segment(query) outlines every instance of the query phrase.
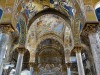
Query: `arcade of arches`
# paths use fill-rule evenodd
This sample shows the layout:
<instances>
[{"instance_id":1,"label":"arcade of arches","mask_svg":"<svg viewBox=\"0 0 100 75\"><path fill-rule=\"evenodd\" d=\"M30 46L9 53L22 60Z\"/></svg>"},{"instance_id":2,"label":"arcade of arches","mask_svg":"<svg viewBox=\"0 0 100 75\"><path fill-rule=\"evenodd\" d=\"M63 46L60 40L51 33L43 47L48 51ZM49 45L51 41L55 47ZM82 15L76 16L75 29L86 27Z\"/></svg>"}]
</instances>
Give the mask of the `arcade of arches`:
<instances>
[{"instance_id":1,"label":"arcade of arches","mask_svg":"<svg viewBox=\"0 0 100 75\"><path fill-rule=\"evenodd\" d=\"M90 1L84 0L0 0L0 75L100 75L100 1L98 0L88 0Z\"/></svg>"}]
</instances>

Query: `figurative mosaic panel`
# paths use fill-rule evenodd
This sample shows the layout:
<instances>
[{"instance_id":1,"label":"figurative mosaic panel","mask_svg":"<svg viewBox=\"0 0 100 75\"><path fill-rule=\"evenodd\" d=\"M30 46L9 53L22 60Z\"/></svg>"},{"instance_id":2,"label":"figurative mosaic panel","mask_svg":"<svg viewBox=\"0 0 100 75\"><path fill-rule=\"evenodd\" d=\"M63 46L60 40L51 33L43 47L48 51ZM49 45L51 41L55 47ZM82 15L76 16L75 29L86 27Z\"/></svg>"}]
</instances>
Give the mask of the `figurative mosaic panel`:
<instances>
[{"instance_id":1,"label":"figurative mosaic panel","mask_svg":"<svg viewBox=\"0 0 100 75\"><path fill-rule=\"evenodd\" d=\"M83 26L85 22L85 21L82 11L82 10L77 0L70 0L70 1L72 4L74 8L74 12L75 16L74 14L76 20L80 20Z\"/></svg>"},{"instance_id":2,"label":"figurative mosaic panel","mask_svg":"<svg viewBox=\"0 0 100 75\"><path fill-rule=\"evenodd\" d=\"M65 34L65 39L64 37L65 41L64 40L65 47L68 47L69 43L69 41L70 31L68 27L66 27Z\"/></svg>"},{"instance_id":3,"label":"figurative mosaic panel","mask_svg":"<svg viewBox=\"0 0 100 75\"><path fill-rule=\"evenodd\" d=\"M64 30L63 32L64 28L63 28L66 22L65 21L65 20L60 17L56 15L50 14L46 14L42 16L35 20L35 23L34 21L33 26L36 25L36 29L38 37L46 33L54 33L61 37L63 37L63 34ZM32 26L31 28L33 28Z\"/></svg>"},{"instance_id":4,"label":"figurative mosaic panel","mask_svg":"<svg viewBox=\"0 0 100 75\"><path fill-rule=\"evenodd\" d=\"M25 46L26 39L26 35L27 29L24 19L21 15L18 20L20 32L19 45L21 46Z\"/></svg>"},{"instance_id":5,"label":"figurative mosaic panel","mask_svg":"<svg viewBox=\"0 0 100 75\"><path fill-rule=\"evenodd\" d=\"M62 65L61 64L57 64L59 65L57 66L53 64L49 64L43 65L40 64L38 65L39 71L38 75L62 75Z\"/></svg>"},{"instance_id":6,"label":"figurative mosaic panel","mask_svg":"<svg viewBox=\"0 0 100 75\"><path fill-rule=\"evenodd\" d=\"M60 9L61 9L64 8L72 17L74 12L73 10L75 9L73 9L71 1L62 0L58 1L60 0L49 0L51 1L47 0L36 0L34 1L30 1L25 3L24 0L21 5L22 7L22 11L24 11L28 19L30 19L37 13L47 8L53 8L60 11ZM61 7L62 7L63 8L61 8Z\"/></svg>"}]
</instances>

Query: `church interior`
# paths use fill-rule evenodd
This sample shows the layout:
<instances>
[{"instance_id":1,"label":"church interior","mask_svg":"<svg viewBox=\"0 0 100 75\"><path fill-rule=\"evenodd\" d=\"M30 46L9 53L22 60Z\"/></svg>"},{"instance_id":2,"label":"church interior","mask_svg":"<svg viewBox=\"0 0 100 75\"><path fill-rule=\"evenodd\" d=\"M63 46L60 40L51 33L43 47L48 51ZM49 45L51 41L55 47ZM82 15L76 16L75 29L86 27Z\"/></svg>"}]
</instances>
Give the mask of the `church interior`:
<instances>
[{"instance_id":1,"label":"church interior","mask_svg":"<svg viewBox=\"0 0 100 75\"><path fill-rule=\"evenodd\" d=\"M0 0L0 75L100 75L100 0Z\"/></svg>"}]
</instances>

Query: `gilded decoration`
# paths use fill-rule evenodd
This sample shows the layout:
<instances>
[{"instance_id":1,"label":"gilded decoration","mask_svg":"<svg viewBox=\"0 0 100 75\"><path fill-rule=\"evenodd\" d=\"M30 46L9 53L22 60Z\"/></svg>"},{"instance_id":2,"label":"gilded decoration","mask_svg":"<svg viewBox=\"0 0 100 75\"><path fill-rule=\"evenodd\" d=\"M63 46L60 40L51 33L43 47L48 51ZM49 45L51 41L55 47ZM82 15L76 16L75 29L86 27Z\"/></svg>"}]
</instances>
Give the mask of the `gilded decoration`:
<instances>
[{"instance_id":1,"label":"gilded decoration","mask_svg":"<svg viewBox=\"0 0 100 75\"><path fill-rule=\"evenodd\" d=\"M0 52L0 75L31 75L82 75L100 75L100 60L98 60L100 57L100 22L99 24L100 16L100 1L98 0L92 0L88 1L84 0L0 0Z\"/></svg>"}]
</instances>

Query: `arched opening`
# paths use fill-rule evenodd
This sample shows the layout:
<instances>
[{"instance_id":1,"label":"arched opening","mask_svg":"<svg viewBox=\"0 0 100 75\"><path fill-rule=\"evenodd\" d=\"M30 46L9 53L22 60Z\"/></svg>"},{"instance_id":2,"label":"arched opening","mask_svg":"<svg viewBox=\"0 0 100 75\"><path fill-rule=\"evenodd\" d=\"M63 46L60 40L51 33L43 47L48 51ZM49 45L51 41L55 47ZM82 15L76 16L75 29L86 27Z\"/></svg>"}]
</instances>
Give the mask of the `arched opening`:
<instances>
[{"instance_id":1,"label":"arched opening","mask_svg":"<svg viewBox=\"0 0 100 75\"><path fill-rule=\"evenodd\" d=\"M37 62L39 67L37 68L39 69L38 72L40 75L42 72L43 75L47 74L47 75L49 74L54 75L52 74L57 75L55 74L59 73L59 75L61 75L61 69L63 73L64 72L63 67L64 69L63 65L65 65L65 61L64 57L65 59L64 53L64 49L62 45L56 40L49 38L47 39L46 39L42 41L41 42L38 46L36 50L36 64ZM57 67L59 70L56 70ZM45 69L44 73L43 70L43 69Z\"/></svg>"},{"instance_id":2,"label":"arched opening","mask_svg":"<svg viewBox=\"0 0 100 75\"><path fill-rule=\"evenodd\" d=\"M50 48L48 48L44 50L40 53L39 52L38 61L40 63L61 63L62 62L61 59L62 61L60 53L54 49L52 48L48 49Z\"/></svg>"},{"instance_id":3,"label":"arched opening","mask_svg":"<svg viewBox=\"0 0 100 75\"><path fill-rule=\"evenodd\" d=\"M41 42L38 46L36 50L36 58L38 59L37 62L38 63L43 64L41 63L52 64L64 64L64 49L62 45L57 41L53 39L49 39L51 38L47 39Z\"/></svg>"},{"instance_id":4,"label":"arched opening","mask_svg":"<svg viewBox=\"0 0 100 75\"><path fill-rule=\"evenodd\" d=\"M31 54L30 61L36 63L36 64L38 68L38 71L35 65L34 69L36 73L37 72L37 70L39 74L42 67L45 69L46 69L47 74L48 75L48 72L47 71L51 71L56 68L56 67L60 69L59 73L61 70L61 69L66 73L65 59L64 48L64 42L66 41L65 37L65 33L67 37L68 34L69 38L66 39L70 41L68 42L71 42L70 35L71 37L71 33L69 33L67 34L67 31L70 32L71 32L71 25L70 21L71 22L68 16L66 16L60 12L54 9L51 9L49 8L36 14L29 22L28 28L28 32L26 44L27 49L29 50ZM54 73L57 73L58 70L52 73L55 75ZM67 43L70 45L68 46L72 46L71 43ZM49 73L52 75L51 73L53 72ZM61 72L60 75L62 74ZM66 28L67 26L67 29Z\"/></svg>"},{"instance_id":5,"label":"arched opening","mask_svg":"<svg viewBox=\"0 0 100 75\"><path fill-rule=\"evenodd\" d=\"M28 29L29 27L28 32L27 39L26 44L27 42L27 49L29 44L28 42L33 42L33 40L35 44L37 39L38 42L38 38L39 40L42 36L46 35L51 34L55 35L54 34L58 36L56 37L59 37L63 42L64 40L65 35L64 37L65 33L66 26L69 30L71 30L71 26L70 28L71 23L69 22L71 22L68 16L66 16L58 11L54 9L50 9L50 8L43 11L40 12L33 17L29 22Z\"/></svg>"},{"instance_id":6,"label":"arched opening","mask_svg":"<svg viewBox=\"0 0 100 75\"><path fill-rule=\"evenodd\" d=\"M84 44L82 51L81 50L82 61L84 66L85 74L86 75L96 74L95 66L93 56L90 50L91 49L86 48L86 46ZM71 57L70 55L71 63L72 63L71 68L72 74L78 75L78 69L77 65L78 65L77 61L77 57L76 56L77 52L73 49L71 52Z\"/></svg>"},{"instance_id":7,"label":"arched opening","mask_svg":"<svg viewBox=\"0 0 100 75\"><path fill-rule=\"evenodd\" d=\"M22 70L29 69L29 64L30 54L28 50L24 53L23 63L23 67ZM18 55L18 51L16 50L14 50L11 55L10 62L12 63L9 63L14 65L15 66L11 68L15 69L17 61Z\"/></svg>"}]
</instances>

